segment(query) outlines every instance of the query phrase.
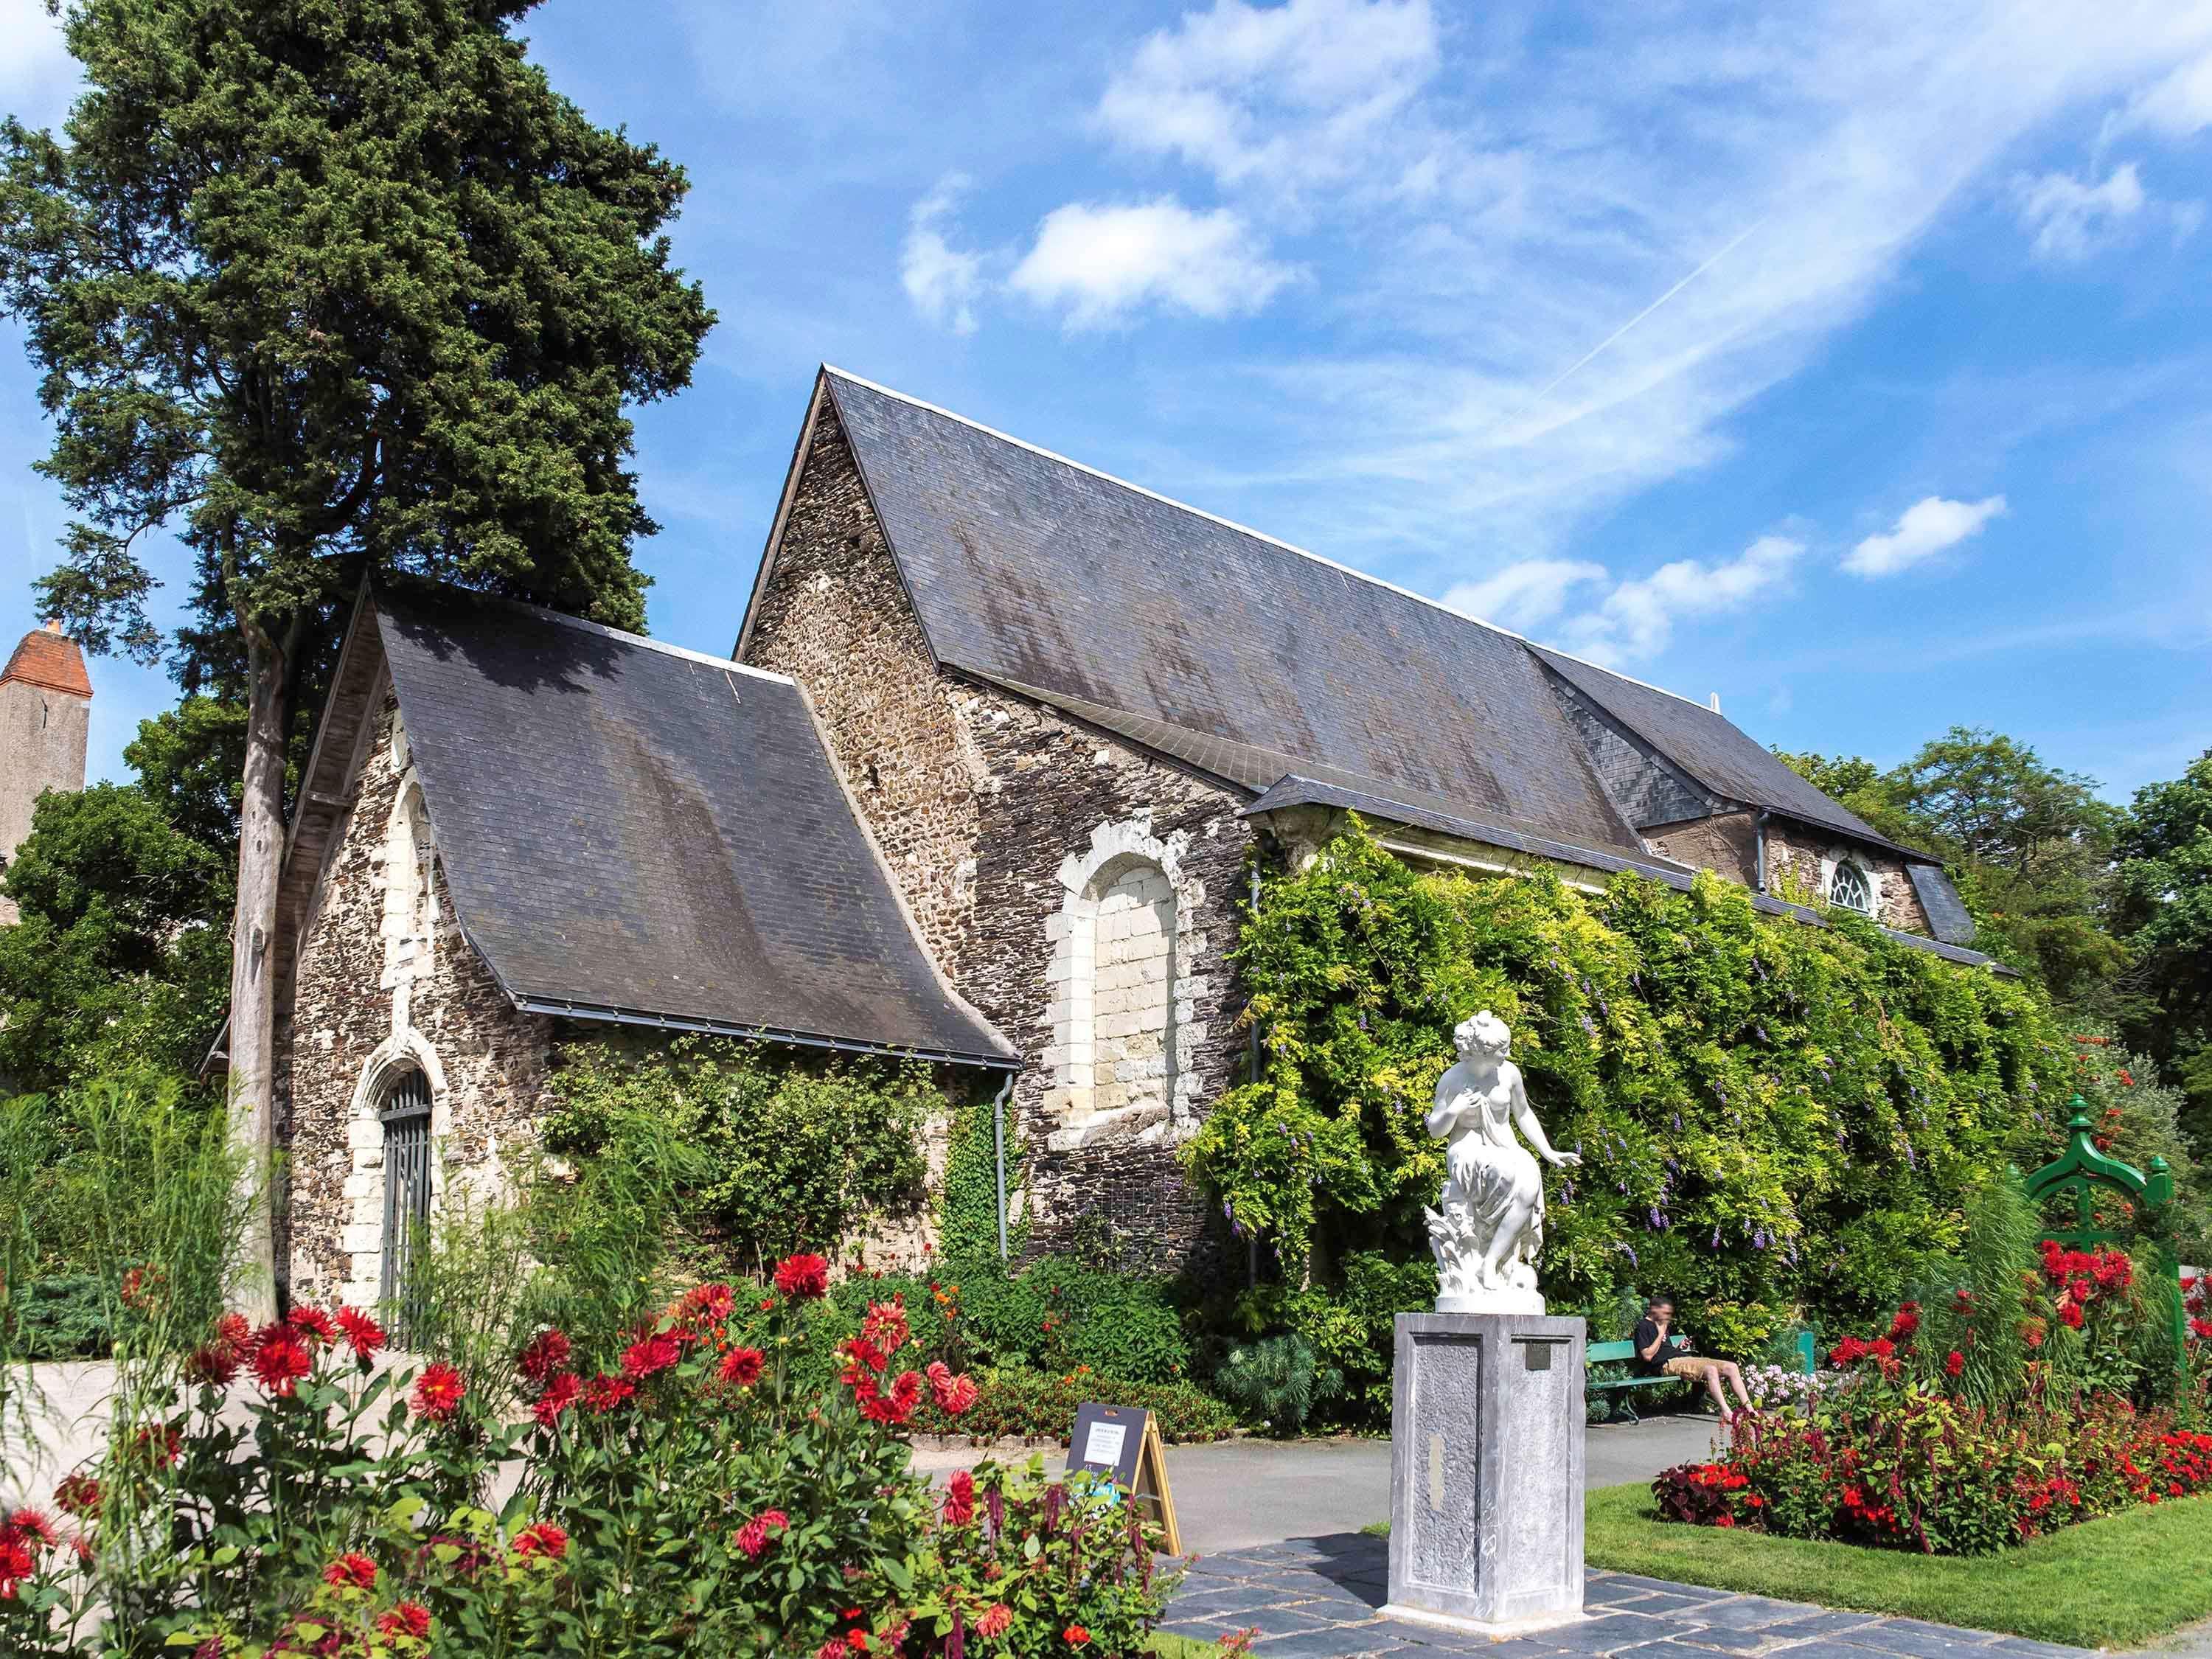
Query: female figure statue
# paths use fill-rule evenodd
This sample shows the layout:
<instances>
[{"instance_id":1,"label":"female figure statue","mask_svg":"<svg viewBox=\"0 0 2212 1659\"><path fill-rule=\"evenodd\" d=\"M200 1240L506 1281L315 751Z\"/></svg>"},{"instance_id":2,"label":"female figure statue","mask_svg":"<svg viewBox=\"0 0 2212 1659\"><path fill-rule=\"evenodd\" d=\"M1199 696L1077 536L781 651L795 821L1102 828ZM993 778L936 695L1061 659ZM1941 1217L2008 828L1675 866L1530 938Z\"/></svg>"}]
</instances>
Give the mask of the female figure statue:
<instances>
[{"instance_id":1,"label":"female figure statue","mask_svg":"<svg viewBox=\"0 0 2212 1659\"><path fill-rule=\"evenodd\" d=\"M1486 1009L1458 1024L1454 1035L1460 1059L1441 1078L1426 1124L1431 1135L1447 1140L1448 1177L1439 1212L1425 1210L1439 1273L1438 1312L1544 1313L1546 1305L1537 1289L1536 1260L1541 1243L1544 1200L1541 1174L1534 1158L1515 1139L1515 1126L1544 1159L1560 1168L1579 1165L1579 1155L1554 1151L1529 1105L1519 1069L1509 1060L1510 1030L1493 1012Z\"/></svg>"}]
</instances>

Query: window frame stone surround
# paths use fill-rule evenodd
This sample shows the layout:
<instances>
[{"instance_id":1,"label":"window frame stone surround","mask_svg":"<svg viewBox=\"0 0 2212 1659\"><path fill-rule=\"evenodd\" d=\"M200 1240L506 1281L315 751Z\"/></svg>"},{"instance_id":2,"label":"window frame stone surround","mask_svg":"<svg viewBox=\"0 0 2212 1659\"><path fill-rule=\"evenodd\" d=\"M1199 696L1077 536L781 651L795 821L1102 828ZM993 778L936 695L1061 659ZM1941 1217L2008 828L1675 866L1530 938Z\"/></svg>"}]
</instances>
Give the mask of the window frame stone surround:
<instances>
[{"instance_id":1,"label":"window frame stone surround","mask_svg":"<svg viewBox=\"0 0 2212 1659\"><path fill-rule=\"evenodd\" d=\"M1184 868L1190 837L1179 830L1163 839L1153 835L1151 812L1097 824L1086 848L1065 858L1056 872L1063 902L1046 921L1050 1042L1038 1058L1052 1076L1044 1104L1048 1121L1060 1125L1048 1134L1052 1151L1071 1151L1101 1135L1135 1133L1140 1141L1181 1140L1196 1129L1199 1115L1199 1073L1189 1061L1206 1036L1195 1007L1209 989L1206 978L1190 970L1204 958L1206 939L1198 926L1205 886ZM1149 868L1160 873L1173 896L1174 925L1169 938L1163 1056L1166 1068L1164 1100L1103 1109L1096 1108L1098 1022L1130 1008L1114 1005L1132 996L1132 988L1098 988L1098 923L1108 893L1133 871Z\"/></svg>"},{"instance_id":2,"label":"window frame stone surround","mask_svg":"<svg viewBox=\"0 0 2212 1659\"><path fill-rule=\"evenodd\" d=\"M373 1308L381 1298L386 1192L386 1129L381 1116L394 1085L410 1072L420 1070L428 1083L432 1102L430 1128L431 1214L437 1215L445 1185L444 1140L450 1128L449 1094L445 1072L434 1048L422 1033L410 1027L397 1030L371 1054L360 1070L347 1113L347 1141L351 1166L343 1190L349 1212L339 1239L348 1267L337 1292L342 1305Z\"/></svg>"}]
</instances>

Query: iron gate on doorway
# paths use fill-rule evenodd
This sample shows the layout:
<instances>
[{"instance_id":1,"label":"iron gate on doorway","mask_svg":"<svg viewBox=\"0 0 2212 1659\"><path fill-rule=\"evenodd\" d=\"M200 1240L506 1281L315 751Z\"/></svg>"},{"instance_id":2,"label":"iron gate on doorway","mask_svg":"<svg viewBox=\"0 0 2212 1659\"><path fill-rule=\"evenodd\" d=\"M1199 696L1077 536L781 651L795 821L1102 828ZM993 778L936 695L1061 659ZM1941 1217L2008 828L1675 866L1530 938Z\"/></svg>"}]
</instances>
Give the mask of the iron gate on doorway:
<instances>
[{"instance_id":1,"label":"iron gate on doorway","mask_svg":"<svg viewBox=\"0 0 2212 1659\"><path fill-rule=\"evenodd\" d=\"M392 1088L380 1117L384 1127L385 1199L382 1243L381 1297L386 1307L393 1310L403 1334L413 1322L402 1300L406 1290L410 1255L428 1219L432 1187L430 1134L431 1098L428 1079L421 1070L411 1070Z\"/></svg>"}]
</instances>

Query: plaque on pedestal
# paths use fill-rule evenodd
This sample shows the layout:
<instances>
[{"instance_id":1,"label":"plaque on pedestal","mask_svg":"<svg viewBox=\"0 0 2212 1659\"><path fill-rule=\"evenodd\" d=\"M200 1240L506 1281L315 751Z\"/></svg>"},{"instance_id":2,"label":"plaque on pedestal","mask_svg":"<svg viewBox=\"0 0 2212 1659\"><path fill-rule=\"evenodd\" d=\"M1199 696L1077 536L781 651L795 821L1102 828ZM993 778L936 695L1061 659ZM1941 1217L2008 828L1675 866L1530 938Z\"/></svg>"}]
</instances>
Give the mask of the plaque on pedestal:
<instances>
[{"instance_id":1,"label":"plaque on pedestal","mask_svg":"<svg viewBox=\"0 0 2212 1659\"><path fill-rule=\"evenodd\" d=\"M1569 1622L1583 1617L1585 1325L1582 1319L1536 1315L1439 1313L1397 1316L1392 1443L1393 1462L1388 1616L1493 1635Z\"/></svg>"}]
</instances>

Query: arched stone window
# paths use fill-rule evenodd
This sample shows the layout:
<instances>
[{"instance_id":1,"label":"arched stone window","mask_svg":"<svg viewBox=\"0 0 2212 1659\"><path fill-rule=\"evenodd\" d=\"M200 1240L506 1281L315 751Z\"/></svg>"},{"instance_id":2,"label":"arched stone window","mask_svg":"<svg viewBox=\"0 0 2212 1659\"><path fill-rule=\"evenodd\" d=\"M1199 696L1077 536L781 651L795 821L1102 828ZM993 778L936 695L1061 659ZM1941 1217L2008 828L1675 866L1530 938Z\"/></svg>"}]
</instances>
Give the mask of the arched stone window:
<instances>
[{"instance_id":1,"label":"arched stone window","mask_svg":"<svg viewBox=\"0 0 2212 1659\"><path fill-rule=\"evenodd\" d=\"M1183 837L1154 838L1148 817L1099 825L1086 853L1071 857L1060 867L1063 908L1048 924L1054 951L1050 969L1052 1042L1044 1057L1054 1077L1048 1104L1064 1127L1050 1138L1055 1146L1074 1146L1108 1127L1161 1138L1187 1127L1193 1116L1192 1048L1196 1039L1195 1000L1204 987L1188 972L1204 943L1193 929L1203 889L1182 872Z\"/></svg>"},{"instance_id":2,"label":"arched stone window","mask_svg":"<svg viewBox=\"0 0 2212 1659\"><path fill-rule=\"evenodd\" d=\"M348 1144L349 1169L344 1188L349 1216L339 1243L346 1265L337 1296L345 1304L365 1308L392 1298L404 1282L406 1250L419 1224L433 1214L443 1182L439 1144L450 1127L447 1085L439 1059L422 1034L410 1028L386 1040L370 1055L356 1081L349 1115Z\"/></svg>"},{"instance_id":3,"label":"arched stone window","mask_svg":"<svg viewBox=\"0 0 2212 1659\"><path fill-rule=\"evenodd\" d=\"M404 1292L411 1250L430 1216L433 1183L430 1130L433 1103L428 1077L416 1066L400 1070L386 1085L378 1116L383 1132L382 1167L384 1194L380 1270L380 1300L388 1304L397 1301Z\"/></svg>"},{"instance_id":4,"label":"arched stone window","mask_svg":"<svg viewBox=\"0 0 2212 1659\"><path fill-rule=\"evenodd\" d=\"M1874 885L1867 872L1856 863L1839 860L1834 866L1831 875L1827 896L1830 904L1871 915L1875 909Z\"/></svg>"}]
</instances>

